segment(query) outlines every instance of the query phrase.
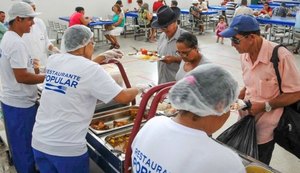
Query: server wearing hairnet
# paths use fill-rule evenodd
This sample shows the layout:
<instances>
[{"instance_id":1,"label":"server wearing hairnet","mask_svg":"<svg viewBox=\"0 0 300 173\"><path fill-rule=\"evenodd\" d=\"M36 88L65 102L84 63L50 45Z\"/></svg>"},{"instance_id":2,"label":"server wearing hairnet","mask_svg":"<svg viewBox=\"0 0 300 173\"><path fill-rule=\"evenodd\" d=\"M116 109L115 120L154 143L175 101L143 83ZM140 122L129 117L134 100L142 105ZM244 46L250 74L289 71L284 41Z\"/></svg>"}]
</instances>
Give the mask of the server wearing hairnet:
<instances>
[{"instance_id":1,"label":"server wearing hairnet","mask_svg":"<svg viewBox=\"0 0 300 173\"><path fill-rule=\"evenodd\" d=\"M44 83L44 87L33 131L32 145L35 159L41 173L57 172L60 173L71 173L76 172L85 173L89 173L89 160L85 137L95 109L97 99L107 103L112 100L118 103L126 104L133 100L138 93L138 90L143 90L137 88L123 89L114 81L97 62L106 61L113 58L122 58L122 53L118 50L109 50L99 55L91 61L94 48L93 34L89 28L83 25L74 25L66 30L63 36L61 49L62 53L56 54L50 56L46 67L46 75Z\"/></svg>"},{"instance_id":2,"label":"server wearing hairnet","mask_svg":"<svg viewBox=\"0 0 300 173\"><path fill-rule=\"evenodd\" d=\"M202 172L217 173L223 172L230 173L244 173L245 169L240 158L234 152L227 148L216 142L208 136L219 129L224 124L228 117L228 114L223 114L229 110L229 106L236 100L238 92L238 84L228 72L220 67L212 64L203 64L194 69L172 87L169 93L169 99L171 103L179 112L177 116L173 118L162 116L155 117L148 121L136 136L132 144L132 168L134 173L141 172L156 172L159 168L161 172L174 173L183 173L181 172L196 173Z\"/></svg>"},{"instance_id":3,"label":"server wearing hairnet","mask_svg":"<svg viewBox=\"0 0 300 173\"><path fill-rule=\"evenodd\" d=\"M0 45L0 73L3 92L2 91L1 104L3 112L8 142L10 146L13 162L18 173L35 173L35 165L31 145L31 136L37 110L37 106L36 102L37 98L37 86L34 84L42 83L44 79L44 75L39 75L34 73L34 60L30 55L26 48L26 44L21 37L26 33L30 32L30 28L34 23L34 17L38 15L33 10L30 5L23 2L19 2L12 5L8 12L9 18L9 30L4 35Z\"/></svg>"},{"instance_id":4,"label":"server wearing hairnet","mask_svg":"<svg viewBox=\"0 0 300 173\"><path fill-rule=\"evenodd\" d=\"M42 19L35 17L34 20L34 24L32 25L30 33L24 34L22 38L26 43L26 45L30 54L32 58L38 59L41 67L45 67L47 62L48 56L48 50L53 52L54 53L58 53L59 49L52 44L49 40L47 33L46 25L44 23ZM34 0L22 0L22 1L27 3L32 6L33 10L36 11L36 8Z\"/></svg>"}]
</instances>

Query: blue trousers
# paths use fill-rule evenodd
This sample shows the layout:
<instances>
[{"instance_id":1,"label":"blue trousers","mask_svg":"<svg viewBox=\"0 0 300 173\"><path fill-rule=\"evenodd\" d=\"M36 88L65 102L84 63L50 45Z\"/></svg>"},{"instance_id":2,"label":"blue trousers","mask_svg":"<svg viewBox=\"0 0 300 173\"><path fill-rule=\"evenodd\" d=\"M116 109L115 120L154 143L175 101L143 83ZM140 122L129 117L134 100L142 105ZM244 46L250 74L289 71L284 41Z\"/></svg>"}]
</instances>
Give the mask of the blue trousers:
<instances>
[{"instance_id":1,"label":"blue trousers","mask_svg":"<svg viewBox=\"0 0 300 173\"><path fill-rule=\"evenodd\" d=\"M31 145L33 125L34 125L35 121L36 114L38 106L37 105L27 108L20 108L14 107L1 103L4 119L7 137L10 149L12 156L13 162L18 173L36 173L34 158Z\"/></svg>"},{"instance_id":2,"label":"blue trousers","mask_svg":"<svg viewBox=\"0 0 300 173\"><path fill-rule=\"evenodd\" d=\"M87 152L80 156L70 157L65 157L50 155L42 152L35 149L33 149L35 160L39 169L40 173L89 173L89 156Z\"/></svg>"}]
</instances>

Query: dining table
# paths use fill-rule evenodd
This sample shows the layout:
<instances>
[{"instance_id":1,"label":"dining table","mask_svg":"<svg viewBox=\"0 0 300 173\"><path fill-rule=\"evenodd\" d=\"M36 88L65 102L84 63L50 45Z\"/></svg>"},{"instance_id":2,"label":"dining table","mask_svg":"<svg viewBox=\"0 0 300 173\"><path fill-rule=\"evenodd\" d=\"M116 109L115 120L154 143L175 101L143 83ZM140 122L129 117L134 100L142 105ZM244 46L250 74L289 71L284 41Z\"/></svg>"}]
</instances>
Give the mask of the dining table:
<instances>
[{"instance_id":1,"label":"dining table","mask_svg":"<svg viewBox=\"0 0 300 173\"><path fill-rule=\"evenodd\" d=\"M256 18L259 23L262 24L269 24L270 28L269 33L269 40L271 40L272 28L275 25L280 25L285 27L289 29L284 32L288 32L288 45L292 34L292 31L295 25L296 19L295 17L284 17L274 16L270 18L264 18L258 17Z\"/></svg>"},{"instance_id":2,"label":"dining table","mask_svg":"<svg viewBox=\"0 0 300 173\"><path fill-rule=\"evenodd\" d=\"M100 17L92 17L91 21L88 25L88 26L96 36L94 34L95 38L95 42L99 42L103 41L102 37L100 40L100 31L103 27L105 25L110 25L114 23L112 20L104 20ZM68 16L63 16L58 18L60 19L60 20L68 22L70 21L70 17ZM99 26L101 27L96 27Z\"/></svg>"}]
</instances>

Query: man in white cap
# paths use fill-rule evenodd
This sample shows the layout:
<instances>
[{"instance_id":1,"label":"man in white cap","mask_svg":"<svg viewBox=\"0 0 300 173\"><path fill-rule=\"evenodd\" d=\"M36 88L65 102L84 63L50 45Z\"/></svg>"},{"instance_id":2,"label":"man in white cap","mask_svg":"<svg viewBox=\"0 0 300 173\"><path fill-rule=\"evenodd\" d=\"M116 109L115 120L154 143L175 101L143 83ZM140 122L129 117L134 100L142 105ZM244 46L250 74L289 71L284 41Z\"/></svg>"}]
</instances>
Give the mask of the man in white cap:
<instances>
[{"instance_id":1,"label":"man in white cap","mask_svg":"<svg viewBox=\"0 0 300 173\"><path fill-rule=\"evenodd\" d=\"M42 83L44 79L45 75L35 74L34 71L34 62L33 57L30 56L26 47L26 43L21 38L24 33L29 33L31 27L34 23L34 17L38 15L38 14L34 12L31 6L24 2L20 2L12 5L8 12L9 18L9 30L4 35L0 45L0 73L2 86L3 90L1 98L1 105L3 112L7 136L14 164L18 173L36 173L35 164L31 145L32 131L38 106L36 103L37 97L37 86L34 84Z\"/></svg>"},{"instance_id":2,"label":"man in white cap","mask_svg":"<svg viewBox=\"0 0 300 173\"><path fill-rule=\"evenodd\" d=\"M31 29L30 33L27 33L22 36L23 39L26 43L26 45L30 54L33 58L38 59L40 64L39 63L40 67L45 67L47 62L48 54L48 50L53 52L54 53L58 53L59 49L52 44L49 40L47 33L46 25L44 23L42 19L35 17L34 19L34 23ZM23 2L25 2L32 6L33 10L36 11L36 8L34 0L23 0Z\"/></svg>"}]
</instances>

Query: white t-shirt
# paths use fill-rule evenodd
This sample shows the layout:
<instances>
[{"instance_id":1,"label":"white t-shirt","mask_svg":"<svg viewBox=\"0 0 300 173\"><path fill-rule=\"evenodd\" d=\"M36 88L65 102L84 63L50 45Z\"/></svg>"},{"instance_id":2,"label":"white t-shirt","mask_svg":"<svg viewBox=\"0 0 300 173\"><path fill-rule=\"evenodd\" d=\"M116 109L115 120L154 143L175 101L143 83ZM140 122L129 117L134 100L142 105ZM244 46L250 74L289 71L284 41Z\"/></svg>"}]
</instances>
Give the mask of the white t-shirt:
<instances>
[{"instance_id":1,"label":"white t-shirt","mask_svg":"<svg viewBox=\"0 0 300 173\"><path fill-rule=\"evenodd\" d=\"M34 126L32 144L33 148L51 155L62 156L78 156L84 154L87 150L85 137L95 109L97 99L107 103L113 99L116 95L120 93L122 89L107 73L100 65L81 56L75 56L67 53L65 54L56 54L49 57L48 63L46 69L46 75L44 83L44 87L41 98L40 106L37 113L36 122Z\"/></svg>"},{"instance_id":2,"label":"white t-shirt","mask_svg":"<svg viewBox=\"0 0 300 173\"><path fill-rule=\"evenodd\" d=\"M22 38L25 42L31 56L32 57L40 60L40 65L44 67L46 66L48 55L48 48L51 43L48 38L47 31L46 27L44 23L41 19L35 17L34 20L35 24L31 27L30 33L27 33L22 36Z\"/></svg>"},{"instance_id":3,"label":"white t-shirt","mask_svg":"<svg viewBox=\"0 0 300 173\"><path fill-rule=\"evenodd\" d=\"M32 106L35 104L37 97L37 85L30 85L19 83L17 82L14 74L12 69L27 69L28 72L34 73L32 59L28 53L28 51L26 48L26 44L18 34L12 31L7 31L4 35L0 45L0 75L2 86L2 94L1 101L6 104L12 106L22 108L27 108Z\"/></svg>"},{"instance_id":4,"label":"white t-shirt","mask_svg":"<svg viewBox=\"0 0 300 173\"><path fill-rule=\"evenodd\" d=\"M139 131L132 144L132 168L134 173L141 172L153 172L176 173L221 173L219 172L228 173L244 173L246 172L241 160L233 151L217 143L207 136L207 134L202 131L186 127L173 121L172 119L164 116L158 116L160 117L155 117L148 121L143 128Z\"/></svg>"},{"instance_id":5,"label":"white t-shirt","mask_svg":"<svg viewBox=\"0 0 300 173\"><path fill-rule=\"evenodd\" d=\"M238 15L253 15L253 10L250 8L246 6L242 6L244 5L240 6L237 8L235 10L233 17L237 16Z\"/></svg>"},{"instance_id":6,"label":"white t-shirt","mask_svg":"<svg viewBox=\"0 0 300 173\"><path fill-rule=\"evenodd\" d=\"M203 2L199 4L199 8L204 11L208 10L208 7L206 2L202 1Z\"/></svg>"}]
</instances>

